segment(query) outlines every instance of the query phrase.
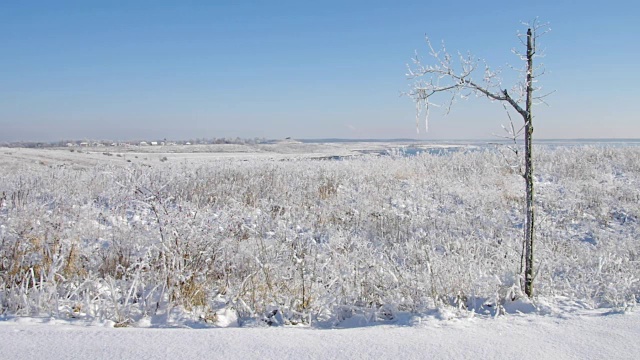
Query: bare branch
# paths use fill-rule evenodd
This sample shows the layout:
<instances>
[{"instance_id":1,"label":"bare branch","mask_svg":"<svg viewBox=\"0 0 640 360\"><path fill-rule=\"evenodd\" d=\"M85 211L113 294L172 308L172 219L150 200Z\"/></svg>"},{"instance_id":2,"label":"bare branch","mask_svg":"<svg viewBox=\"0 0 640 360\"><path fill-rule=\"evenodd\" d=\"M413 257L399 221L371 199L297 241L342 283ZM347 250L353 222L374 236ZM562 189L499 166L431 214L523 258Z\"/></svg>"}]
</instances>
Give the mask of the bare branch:
<instances>
[{"instance_id":1,"label":"bare branch","mask_svg":"<svg viewBox=\"0 0 640 360\"><path fill-rule=\"evenodd\" d=\"M544 75L544 69L540 66L534 69L518 69L512 68L520 73L523 80L519 81L509 90L503 88L500 70L494 71L483 61L474 57L470 52L465 53L457 52L457 56L452 56L447 50L443 41L438 48L434 47L429 38L425 36L425 40L432 60L432 64L425 64L416 52L411 65L407 65L407 78L414 81L412 88L406 95L410 96L416 103L416 122L418 127L420 117L425 116L425 125L427 129L430 106L443 106L445 114L449 114L458 98L465 99L472 94L486 97L492 101L507 103L526 120L529 115L524 105L527 92L529 88L533 91L540 89L533 86L537 81L536 77ZM522 23L532 30L534 40L548 32L548 24L540 24L537 18L528 23ZM527 54L513 49L512 52L522 60L527 60ZM518 36L525 46L526 35L518 32ZM535 54L535 46L530 56L542 56L543 54ZM535 101L543 101L541 97L535 97Z\"/></svg>"}]
</instances>

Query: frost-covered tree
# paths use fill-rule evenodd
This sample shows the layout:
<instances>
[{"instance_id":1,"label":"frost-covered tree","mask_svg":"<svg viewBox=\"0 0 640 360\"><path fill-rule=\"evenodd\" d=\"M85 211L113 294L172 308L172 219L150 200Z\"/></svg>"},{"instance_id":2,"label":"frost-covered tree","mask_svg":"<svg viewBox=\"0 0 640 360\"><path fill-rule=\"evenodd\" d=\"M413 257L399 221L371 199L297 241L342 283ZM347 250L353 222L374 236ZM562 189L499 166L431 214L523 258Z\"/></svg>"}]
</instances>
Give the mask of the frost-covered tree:
<instances>
[{"instance_id":1,"label":"frost-covered tree","mask_svg":"<svg viewBox=\"0 0 640 360\"><path fill-rule=\"evenodd\" d=\"M408 66L408 78L413 81L409 94L415 102L417 122L423 114L426 120L424 127L428 127L429 106L440 106L439 98L445 97L444 103L447 113L458 98L464 99L473 94L480 97L485 97L492 101L500 101L507 111L509 106L523 118L523 126L517 132L512 123L509 133L514 140L524 132L524 170L522 174L525 181L525 208L526 219L524 229L523 255L524 259L524 291L529 296L533 295L534 265L534 230L535 216L532 141L533 129L533 119L532 108L535 102L542 102L545 95L539 96L533 94L541 88L536 86L537 77L543 73L539 67L534 67L534 59L538 56L536 42L538 38L546 32L547 26L535 20L530 24L524 23L527 29L526 34L517 34L526 49L526 53L511 50L525 63L520 81L509 90L503 87L499 71L492 70L487 64L471 55L459 53L457 57L450 54L443 44L437 51L427 37L432 62L425 65L417 54L413 60L413 64Z\"/></svg>"}]
</instances>

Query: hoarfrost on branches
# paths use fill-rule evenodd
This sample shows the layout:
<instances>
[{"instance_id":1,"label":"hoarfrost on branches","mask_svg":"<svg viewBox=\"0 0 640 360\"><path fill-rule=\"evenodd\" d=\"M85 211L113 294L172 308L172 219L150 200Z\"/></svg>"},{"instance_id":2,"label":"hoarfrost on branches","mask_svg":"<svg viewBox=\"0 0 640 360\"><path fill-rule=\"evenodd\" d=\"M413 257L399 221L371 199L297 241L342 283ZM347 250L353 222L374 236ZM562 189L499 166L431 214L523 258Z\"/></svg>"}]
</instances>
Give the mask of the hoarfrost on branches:
<instances>
[{"instance_id":1,"label":"hoarfrost on branches","mask_svg":"<svg viewBox=\"0 0 640 360\"><path fill-rule=\"evenodd\" d=\"M411 88L407 95L413 99L416 105L416 127L419 132L419 119L424 116L425 128L428 132L429 107L444 107L446 115L450 112L454 104L459 100L465 100L470 96L485 97L492 101L503 101L508 103L519 113L526 118L524 104L528 87L527 74L537 74L531 78L532 92L537 92L543 88L536 85L539 77L544 74L544 65L540 64L530 69L519 69L511 67L521 74L520 80L513 85L510 90L503 86L500 68L494 70L483 60L474 56L469 52L465 53L457 52L454 56L448 51L443 40L439 48L434 46L429 38L424 37L429 51L429 61L425 62L416 52L411 63L407 65L407 78L413 81ZM536 40L550 30L547 23L540 24L537 19L529 23L522 23L533 30L533 47L536 48ZM544 99L551 93L536 96L532 99L537 103L544 103ZM515 49L511 49L520 59L526 61L528 57ZM526 47L526 34L517 33L519 39ZM534 58L545 56L542 52L534 51Z\"/></svg>"}]
</instances>

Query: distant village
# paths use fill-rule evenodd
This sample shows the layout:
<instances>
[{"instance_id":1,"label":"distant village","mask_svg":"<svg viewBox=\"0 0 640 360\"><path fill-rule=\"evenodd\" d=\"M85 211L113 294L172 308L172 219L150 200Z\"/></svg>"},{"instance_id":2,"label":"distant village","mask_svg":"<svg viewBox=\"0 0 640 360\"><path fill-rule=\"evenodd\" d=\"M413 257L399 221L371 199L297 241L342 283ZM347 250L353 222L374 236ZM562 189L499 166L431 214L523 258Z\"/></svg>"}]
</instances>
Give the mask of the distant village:
<instances>
[{"instance_id":1,"label":"distant village","mask_svg":"<svg viewBox=\"0 0 640 360\"><path fill-rule=\"evenodd\" d=\"M264 138L253 138L245 139L237 137L235 138L218 138L206 139L202 138L185 140L170 140L164 139L123 141L101 140L64 140L48 142L28 142L24 141L12 142L0 142L0 146L7 147L36 148L53 148L66 147L70 148L79 147L93 148L102 147L136 147L159 146L176 146L226 144L243 144L247 145L264 144L273 142Z\"/></svg>"}]
</instances>

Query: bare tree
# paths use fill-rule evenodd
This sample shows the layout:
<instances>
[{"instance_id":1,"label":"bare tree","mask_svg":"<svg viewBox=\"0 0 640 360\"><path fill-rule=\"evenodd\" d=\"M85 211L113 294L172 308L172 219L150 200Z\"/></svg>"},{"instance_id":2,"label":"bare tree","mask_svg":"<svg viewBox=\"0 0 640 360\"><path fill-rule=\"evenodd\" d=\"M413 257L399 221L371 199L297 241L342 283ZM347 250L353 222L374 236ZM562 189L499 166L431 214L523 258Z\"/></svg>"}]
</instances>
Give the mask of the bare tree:
<instances>
[{"instance_id":1,"label":"bare tree","mask_svg":"<svg viewBox=\"0 0 640 360\"><path fill-rule=\"evenodd\" d=\"M494 71L484 62L474 57L469 53L465 54L459 53L455 59L446 49L443 43L440 49L436 50L427 37L430 54L435 63L428 65L423 64L418 54L413 60L413 64L408 66L408 78L413 80L412 88L408 95L412 97L416 105L416 126L423 114L425 118L425 127L428 127L429 110L431 106L441 106L437 99L444 95L447 115L457 99L464 99L473 94L480 97L485 97L492 101L498 101L502 103L509 116L508 107L512 108L522 117L524 124L519 131L512 124L508 131L514 140L524 129L524 170L521 174L525 181L525 212L526 216L523 245L524 269L524 291L530 298L533 294L534 266L534 228L535 216L532 142L533 122L532 108L535 103L544 102L543 98L548 95L533 96L541 88L536 86L538 76L544 74L540 67L534 67L534 58L542 55L537 53L537 39L549 30L547 24L540 24L535 19L531 24L524 23L527 29L526 34L518 34L519 39L526 48L526 54L512 50L524 63L521 80L509 90L502 86L500 71Z\"/></svg>"}]
</instances>

